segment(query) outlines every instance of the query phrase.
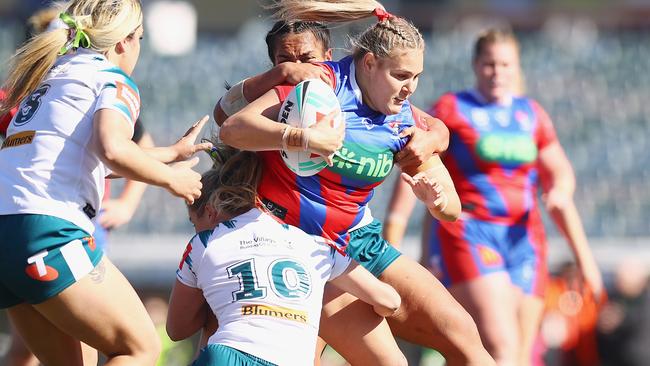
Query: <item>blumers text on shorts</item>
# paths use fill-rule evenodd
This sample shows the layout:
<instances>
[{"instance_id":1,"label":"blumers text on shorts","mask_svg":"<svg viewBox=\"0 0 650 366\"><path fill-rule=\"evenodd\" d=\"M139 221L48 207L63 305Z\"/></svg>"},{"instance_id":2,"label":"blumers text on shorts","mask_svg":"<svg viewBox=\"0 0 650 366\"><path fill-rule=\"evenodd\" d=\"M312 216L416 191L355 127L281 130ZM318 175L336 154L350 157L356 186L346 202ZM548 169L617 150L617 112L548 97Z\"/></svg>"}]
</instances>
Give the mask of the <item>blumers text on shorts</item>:
<instances>
[{"instance_id":1,"label":"blumers text on shorts","mask_svg":"<svg viewBox=\"0 0 650 366\"><path fill-rule=\"evenodd\" d=\"M92 271L102 258L104 252L95 245L94 238L87 232L70 222L53 216L30 214L16 214L14 215L0 215L0 286L0 308L8 308L24 302L38 304L58 294Z\"/></svg>"}]
</instances>

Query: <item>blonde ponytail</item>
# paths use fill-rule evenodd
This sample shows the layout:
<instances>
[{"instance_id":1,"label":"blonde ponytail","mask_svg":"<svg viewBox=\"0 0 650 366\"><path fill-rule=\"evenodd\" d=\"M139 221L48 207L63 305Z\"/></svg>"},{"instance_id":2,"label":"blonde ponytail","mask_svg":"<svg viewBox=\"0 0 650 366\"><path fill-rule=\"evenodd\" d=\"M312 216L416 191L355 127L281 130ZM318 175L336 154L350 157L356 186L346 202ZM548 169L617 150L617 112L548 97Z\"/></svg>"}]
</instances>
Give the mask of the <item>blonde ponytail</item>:
<instances>
[{"instance_id":1,"label":"blonde ponytail","mask_svg":"<svg viewBox=\"0 0 650 366\"><path fill-rule=\"evenodd\" d=\"M11 60L9 76L3 87L7 92L7 96L2 102L0 109L0 114L4 114L19 104L21 100L35 90L41 82L45 75L56 61L58 52L64 45L67 41L68 30L64 29L58 29L52 31L40 34L33 38L18 50Z\"/></svg>"},{"instance_id":2,"label":"blonde ponytail","mask_svg":"<svg viewBox=\"0 0 650 366\"><path fill-rule=\"evenodd\" d=\"M266 7L270 9L276 10L275 17L288 22L297 21L336 22L346 22L358 20L373 16L374 9L379 8L383 9L383 5L376 1L372 0L341 0L337 1L329 0L278 0Z\"/></svg>"},{"instance_id":3,"label":"blonde ponytail","mask_svg":"<svg viewBox=\"0 0 650 366\"><path fill-rule=\"evenodd\" d=\"M389 57L396 49L424 49L424 40L418 29L406 19L393 15L384 11L384 7L378 2L373 0L277 0L267 7L275 11L275 17L287 22L298 21L331 22L347 22L376 16L378 21L357 37L352 38L351 42L354 48L353 53L354 58L358 60L368 53L372 53L379 57Z\"/></svg>"},{"instance_id":4,"label":"blonde ponytail","mask_svg":"<svg viewBox=\"0 0 650 366\"><path fill-rule=\"evenodd\" d=\"M59 7L72 18L89 37L90 41L90 49L103 53L134 32L142 23L142 14L140 0L74 0L66 3L57 3L54 7ZM68 38L71 33L68 29L57 29L36 35L17 51L10 62L9 76L3 87L8 94L0 107L0 113L6 113L37 88L56 61L60 50L68 42Z\"/></svg>"}]
</instances>

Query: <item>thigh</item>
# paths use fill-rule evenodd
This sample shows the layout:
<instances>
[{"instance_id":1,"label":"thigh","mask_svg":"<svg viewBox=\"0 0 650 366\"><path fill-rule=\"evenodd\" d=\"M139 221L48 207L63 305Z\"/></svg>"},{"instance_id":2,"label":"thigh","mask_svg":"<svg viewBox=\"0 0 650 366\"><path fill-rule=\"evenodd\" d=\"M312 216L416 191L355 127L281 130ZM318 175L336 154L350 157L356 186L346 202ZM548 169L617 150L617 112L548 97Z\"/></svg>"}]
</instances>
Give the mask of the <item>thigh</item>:
<instances>
[{"instance_id":1,"label":"thigh","mask_svg":"<svg viewBox=\"0 0 650 366\"><path fill-rule=\"evenodd\" d=\"M412 343L439 350L446 357L449 364L479 364L488 365L493 363L483 348L475 325L471 317L434 276L426 269L410 258L403 256L397 260L379 276L381 280L393 286L402 297L402 305L396 314L388 319L392 332L396 335Z\"/></svg>"},{"instance_id":2,"label":"thigh","mask_svg":"<svg viewBox=\"0 0 650 366\"><path fill-rule=\"evenodd\" d=\"M9 318L15 329L12 342L12 349L16 343L16 350L22 350L23 356L32 357L31 351L46 365L83 365L81 346L80 342L61 331L30 305L24 303L8 309ZM26 340L28 344L22 343ZM38 364L37 360L34 364Z\"/></svg>"},{"instance_id":3,"label":"thigh","mask_svg":"<svg viewBox=\"0 0 650 366\"><path fill-rule=\"evenodd\" d=\"M40 304L34 305L35 309L58 328L98 350L107 356L126 355L137 353L156 353L158 345L157 336L152 322L134 290L126 279L108 259L104 258L91 273L57 295Z\"/></svg>"},{"instance_id":4,"label":"thigh","mask_svg":"<svg viewBox=\"0 0 650 366\"><path fill-rule=\"evenodd\" d=\"M518 316L518 311L521 292L511 282L507 273L501 272L479 277L473 280L455 285L449 289L452 294L472 316L477 325L482 339L487 348L495 355L495 348L500 352L509 352L511 358L518 346L519 327Z\"/></svg>"},{"instance_id":5,"label":"thigh","mask_svg":"<svg viewBox=\"0 0 650 366\"><path fill-rule=\"evenodd\" d=\"M405 364L405 359L398 347L388 325L383 317L376 314L371 306L357 299L348 293L344 293L329 284L325 290L325 296L320 325L319 335L352 365L396 365Z\"/></svg>"}]
</instances>

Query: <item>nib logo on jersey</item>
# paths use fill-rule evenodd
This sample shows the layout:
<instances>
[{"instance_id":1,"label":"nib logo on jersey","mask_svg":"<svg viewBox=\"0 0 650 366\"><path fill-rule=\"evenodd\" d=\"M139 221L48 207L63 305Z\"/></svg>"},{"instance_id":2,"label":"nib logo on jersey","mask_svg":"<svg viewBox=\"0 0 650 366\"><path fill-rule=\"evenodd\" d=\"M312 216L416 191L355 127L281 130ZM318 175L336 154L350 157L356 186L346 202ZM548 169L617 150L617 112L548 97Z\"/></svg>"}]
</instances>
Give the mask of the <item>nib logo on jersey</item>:
<instances>
[{"instance_id":1,"label":"nib logo on jersey","mask_svg":"<svg viewBox=\"0 0 650 366\"><path fill-rule=\"evenodd\" d=\"M485 160L507 165L519 165L534 162L537 156L538 151L534 141L528 135L503 133L490 133L481 137L476 147L477 152L480 157Z\"/></svg>"},{"instance_id":2,"label":"nib logo on jersey","mask_svg":"<svg viewBox=\"0 0 650 366\"><path fill-rule=\"evenodd\" d=\"M334 164L329 169L345 177L360 180L368 181L372 183L378 182L384 179L391 172L393 165L393 152L389 149L380 149L365 145L346 142L342 148L336 152L333 161Z\"/></svg>"}]
</instances>

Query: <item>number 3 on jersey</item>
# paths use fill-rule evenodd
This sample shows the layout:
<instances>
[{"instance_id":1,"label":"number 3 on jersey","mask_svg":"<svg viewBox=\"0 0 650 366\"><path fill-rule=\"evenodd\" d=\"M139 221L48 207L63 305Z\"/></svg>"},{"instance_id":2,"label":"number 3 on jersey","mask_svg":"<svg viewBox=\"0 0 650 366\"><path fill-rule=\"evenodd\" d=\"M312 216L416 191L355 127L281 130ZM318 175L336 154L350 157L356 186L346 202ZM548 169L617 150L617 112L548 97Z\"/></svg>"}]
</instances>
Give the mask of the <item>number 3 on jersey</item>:
<instances>
[{"instance_id":1,"label":"number 3 on jersey","mask_svg":"<svg viewBox=\"0 0 650 366\"><path fill-rule=\"evenodd\" d=\"M310 276L303 265L293 260L284 258L276 260L269 265L266 272L266 282L270 284L272 291L280 298L291 300L304 299L311 293L311 281ZM255 259L247 259L247 260L239 262L227 268L229 278L237 277L241 288L237 291L233 292L233 301L247 300L266 297L267 287L261 285L255 265Z\"/></svg>"}]
</instances>

